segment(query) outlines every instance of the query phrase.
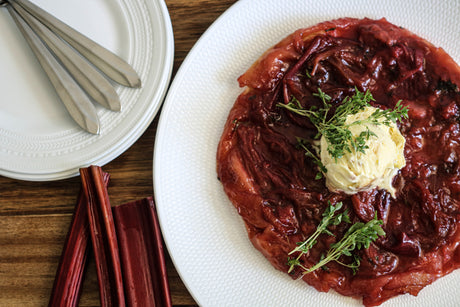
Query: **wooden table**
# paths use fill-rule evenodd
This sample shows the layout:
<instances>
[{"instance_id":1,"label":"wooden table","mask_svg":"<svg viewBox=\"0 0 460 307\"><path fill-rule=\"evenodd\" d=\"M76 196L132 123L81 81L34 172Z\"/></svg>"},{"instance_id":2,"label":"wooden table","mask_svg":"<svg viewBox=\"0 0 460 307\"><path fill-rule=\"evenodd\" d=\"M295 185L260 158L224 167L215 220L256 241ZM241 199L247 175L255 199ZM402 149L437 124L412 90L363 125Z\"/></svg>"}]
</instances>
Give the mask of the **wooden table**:
<instances>
[{"instance_id":1,"label":"wooden table","mask_svg":"<svg viewBox=\"0 0 460 307\"><path fill-rule=\"evenodd\" d=\"M64 180L49 182L29 182L0 177L0 306L45 306L48 301L60 255L80 186L80 179L76 177ZM104 166L103 170L111 174L109 192L112 205L116 205L153 195L152 178L152 165L153 147L158 119L158 115L147 130L132 147L113 161ZM175 53L173 77L189 51L197 40L216 18L220 16L236 0L165 0L170 13L175 39ZM196 304L179 277L168 255L167 256L168 274L173 304L177 306L195 306ZM99 298L94 261L91 257L83 286L83 291L80 306L99 306Z\"/></svg>"}]
</instances>

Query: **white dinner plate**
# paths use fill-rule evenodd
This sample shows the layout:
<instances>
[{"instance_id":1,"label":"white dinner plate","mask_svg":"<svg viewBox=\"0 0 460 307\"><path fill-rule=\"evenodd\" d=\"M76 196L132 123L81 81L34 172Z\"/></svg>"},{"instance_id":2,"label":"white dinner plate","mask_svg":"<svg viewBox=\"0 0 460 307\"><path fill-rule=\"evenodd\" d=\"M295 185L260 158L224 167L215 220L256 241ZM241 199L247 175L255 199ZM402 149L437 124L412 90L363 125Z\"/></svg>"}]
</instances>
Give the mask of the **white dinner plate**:
<instances>
[{"instance_id":1,"label":"white dinner plate","mask_svg":"<svg viewBox=\"0 0 460 307\"><path fill-rule=\"evenodd\" d=\"M444 48L458 63L460 58L460 33L459 28L460 4L458 0L445 1L429 0L357 0L353 1L335 0L312 1L308 0L241 0L231 7L205 32L184 61L171 85L162 112L156 138L153 169L156 200L162 231L170 254L180 275L190 292L201 306L360 306L362 301L338 295L334 292L320 293L302 281L293 281L287 274L277 271L250 243L243 222L225 194L216 174L216 150L228 113L241 91L236 81L264 51L298 28L307 27L322 21L348 16L353 17L387 18L390 22L402 26ZM381 306L460 306L460 272L454 272L423 289L418 296L402 295L388 301Z\"/></svg>"},{"instance_id":2,"label":"white dinner plate","mask_svg":"<svg viewBox=\"0 0 460 307\"><path fill-rule=\"evenodd\" d=\"M101 130L99 135L92 135L82 130L71 118L19 30L5 8L0 8L0 28L2 32L0 42L0 175L27 180L54 180L70 177L78 174L78 169L93 164L102 166L117 157L132 145L141 135L153 120L163 100L171 76L174 52L174 41L169 13L163 0L93 0L89 1L71 0L33 0L33 2L124 59L136 70L142 80L142 89L133 89L115 85L122 104L122 112L113 112L97 106L97 113L100 119Z\"/></svg>"}]
</instances>

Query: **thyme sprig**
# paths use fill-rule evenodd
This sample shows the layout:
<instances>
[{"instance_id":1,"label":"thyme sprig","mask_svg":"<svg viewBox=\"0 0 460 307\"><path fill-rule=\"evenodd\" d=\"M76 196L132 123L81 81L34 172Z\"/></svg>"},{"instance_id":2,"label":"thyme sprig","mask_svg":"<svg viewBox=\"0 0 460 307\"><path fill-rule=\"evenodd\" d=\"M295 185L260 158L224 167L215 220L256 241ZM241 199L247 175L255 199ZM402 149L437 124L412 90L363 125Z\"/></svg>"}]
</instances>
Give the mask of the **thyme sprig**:
<instances>
[{"instance_id":1,"label":"thyme sprig","mask_svg":"<svg viewBox=\"0 0 460 307\"><path fill-rule=\"evenodd\" d=\"M353 224L347 231L341 240L331 245L326 255L315 265L304 272L304 274L310 273L332 261L336 262L352 269L355 274L360 265L360 261L359 257L352 253L355 249L359 250L363 248L368 249L371 242L373 242L380 236L384 236L385 233L381 226L383 224L382 220L378 220L376 214L374 218L366 223L360 222ZM353 262L350 264L346 264L338 260L343 255L353 257Z\"/></svg>"},{"instance_id":2,"label":"thyme sprig","mask_svg":"<svg viewBox=\"0 0 460 307\"><path fill-rule=\"evenodd\" d=\"M329 200L328 206L322 215L322 219L314 233L306 240L302 242L297 243L298 246L287 255L290 255L299 251L299 255L295 258L288 258L288 264L290 267L287 273L289 273L293 270L295 266L301 266L305 270L309 270L301 264L300 259L302 255L307 254L310 249L317 243L317 238L324 233L333 236L333 234L327 228L331 225L337 225L342 222L350 223L350 221L347 210L339 214L335 215L337 211L338 211L342 208L343 204L342 202L338 202L334 207Z\"/></svg>"},{"instance_id":3,"label":"thyme sprig","mask_svg":"<svg viewBox=\"0 0 460 307\"><path fill-rule=\"evenodd\" d=\"M323 254L319 262L310 268L305 267L300 260L303 255L307 254L312 247L317 243L317 238L324 233L328 235L335 236L326 228L331 225L338 225L342 222L350 223L350 219L347 210L339 214L335 215L336 212L342 208L343 204L339 201L334 207L329 201L329 205L323 214L323 218L314 233L305 241L297 243L298 246L289 253L289 255L298 252L298 256L295 258L288 257L289 273L297 266L301 267L304 271L303 274L307 274L312 272L319 268L327 268L326 264L333 261L352 269L355 274L360 265L360 258L353 252L355 249L359 250L363 248L369 248L370 244L376 240L379 236L384 236L385 233L381 226L383 222L377 219L377 215L367 223L359 222L353 224L339 241L332 244L326 254ZM352 263L348 264L339 260L342 255L353 257Z\"/></svg>"},{"instance_id":4,"label":"thyme sprig","mask_svg":"<svg viewBox=\"0 0 460 307\"><path fill-rule=\"evenodd\" d=\"M314 138L318 139L324 136L328 143L327 151L336 161L342 157L347 152L358 152L365 153L365 150L369 148L366 142L372 137L376 137L376 134L370 130L366 124L378 125L383 124L388 126L400 119L408 117L408 108L402 106L401 101L398 101L394 109L388 109L384 110L377 108L368 118L360 120L356 120L350 123L346 122L348 116L356 114L361 111L370 106L370 101L375 101L369 90L363 93L356 89L354 95L350 97L348 95L336 108L334 113L330 114L333 107L331 103L332 98L328 95L318 88L318 93L312 94L321 100L323 106L319 108L314 106L309 109L305 109L295 97L293 96L290 102L286 104L279 103L277 105L299 115L307 117L316 128L318 132ZM357 136L354 136L349 128L356 125L365 125L366 129Z\"/></svg>"}]
</instances>

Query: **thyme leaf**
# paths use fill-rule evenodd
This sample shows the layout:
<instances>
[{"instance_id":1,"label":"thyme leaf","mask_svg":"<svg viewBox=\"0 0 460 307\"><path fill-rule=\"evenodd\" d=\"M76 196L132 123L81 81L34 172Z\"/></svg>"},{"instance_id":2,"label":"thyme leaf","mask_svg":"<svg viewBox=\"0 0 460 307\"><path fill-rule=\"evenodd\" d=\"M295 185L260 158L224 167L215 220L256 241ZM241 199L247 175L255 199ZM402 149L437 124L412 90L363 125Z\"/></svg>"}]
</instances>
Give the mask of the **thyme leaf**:
<instances>
[{"instance_id":1,"label":"thyme leaf","mask_svg":"<svg viewBox=\"0 0 460 307\"><path fill-rule=\"evenodd\" d=\"M352 225L347 231L341 240L331 245L326 255L316 264L312 267L305 270L304 274L310 273L332 261L334 261L340 264L348 267L352 269L355 274L361 262L357 255L352 253L355 249L359 250L363 248L369 248L371 242L375 241L380 236L384 236L385 233L381 226L383 224L382 220L378 220L376 214L374 218L366 223L359 222ZM350 264L346 264L338 260L343 255L353 257L353 262Z\"/></svg>"},{"instance_id":2,"label":"thyme leaf","mask_svg":"<svg viewBox=\"0 0 460 307\"><path fill-rule=\"evenodd\" d=\"M354 121L350 123L346 122L348 116L356 114L366 108L371 106L370 102L375 100L369 90L363 93L356 89L354 95L350 97L348 96L338 105L333 114L330 114L333 106L331 103L332 98L319 88L317 93L312 94L321 100L323 106L319 108L315 107L308 109L304 108L294 95L288 104L277 103L278 106L286 109L291 112L308 118L313 125L317 128L317 133L314 139L320 139L323 135L328 142L327 151L336 161L342 157L346 152L360 152L364 153L368 149L367 142L371 137L377 137L366 125L366 130L361 132L358 136L353 136L350 127L356 125L364 125L368 124L379 125L383 124L388 126L400 119L408 117L408 108L402 106L401 101L398 101L394 109L388 109L384 110L377 108L368 118Z\"/></svg>"},{"instance_id":3,"label":"thyme leaf","mask_svg":"<svg viewBox=\"0 0 460 307\"><path fill-rule=\"evenodd\" d=\"M290 267L287 273L289 273L293 270L295 266L301 266L305 270L309 270L303 266L300 261L301 256L308 253L309 250L317 243L317 239L320 235L324 233L328 235L333 235L327 228L331 225L337 225L343 222L351 223L348 214L348 210L336 215L336 212L342 208L343 204L342 202L338 202L334 207L328 200L328 206L322 215L322 219L314 233L308 238L303 242L296 243L299 245L288 254L288 256L299 251L299 255L295 258L288 258L288 264Z\"/></svg>"}]
</instances>

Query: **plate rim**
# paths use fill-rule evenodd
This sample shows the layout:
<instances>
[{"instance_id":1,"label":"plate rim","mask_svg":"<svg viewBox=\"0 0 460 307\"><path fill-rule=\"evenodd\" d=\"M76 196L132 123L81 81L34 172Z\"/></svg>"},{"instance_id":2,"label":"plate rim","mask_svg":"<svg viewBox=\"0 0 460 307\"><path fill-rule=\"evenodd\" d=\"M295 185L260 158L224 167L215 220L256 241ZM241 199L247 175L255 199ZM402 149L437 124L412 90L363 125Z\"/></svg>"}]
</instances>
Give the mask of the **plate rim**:
<instances>
[{"instance_id":1,"label":"plate rim","mask_svg":"<svg viewBox=\"0 0 460 307\"><path fill-rule=\"evenodd\" d=\"M0 175L16 180L29 181L55 181L74 177L79 175L79 169L92 164L102 166L112 161L118 157L131 147L143 134L148 128L158 113L164 101L171 79L173 69L175 48L174 43L174 35L170 15L166 4L164 0L150 0L146 2L140 1L148 6L150 11L157 13L152 18L156 17L156 15L161 16L160 22L163 28L160 34L163 38L163 48L164 56L161 60L162 66L158 73L158 83L156 88L152 89L142 89L149 93L146 101L146 105L154 104L154 107L148 107L148 116L142 117L142 124L137 126L129 132L119 136L117 141L110 146L110 150L96 154L94 159L88 159L85 161L79 161L83 165L66 165L60 169L35 170L33 171L16 169L17 170L0 167ZM147 87L148 84L143 83L142 88Z\"/></svg>"}]
</instances>

